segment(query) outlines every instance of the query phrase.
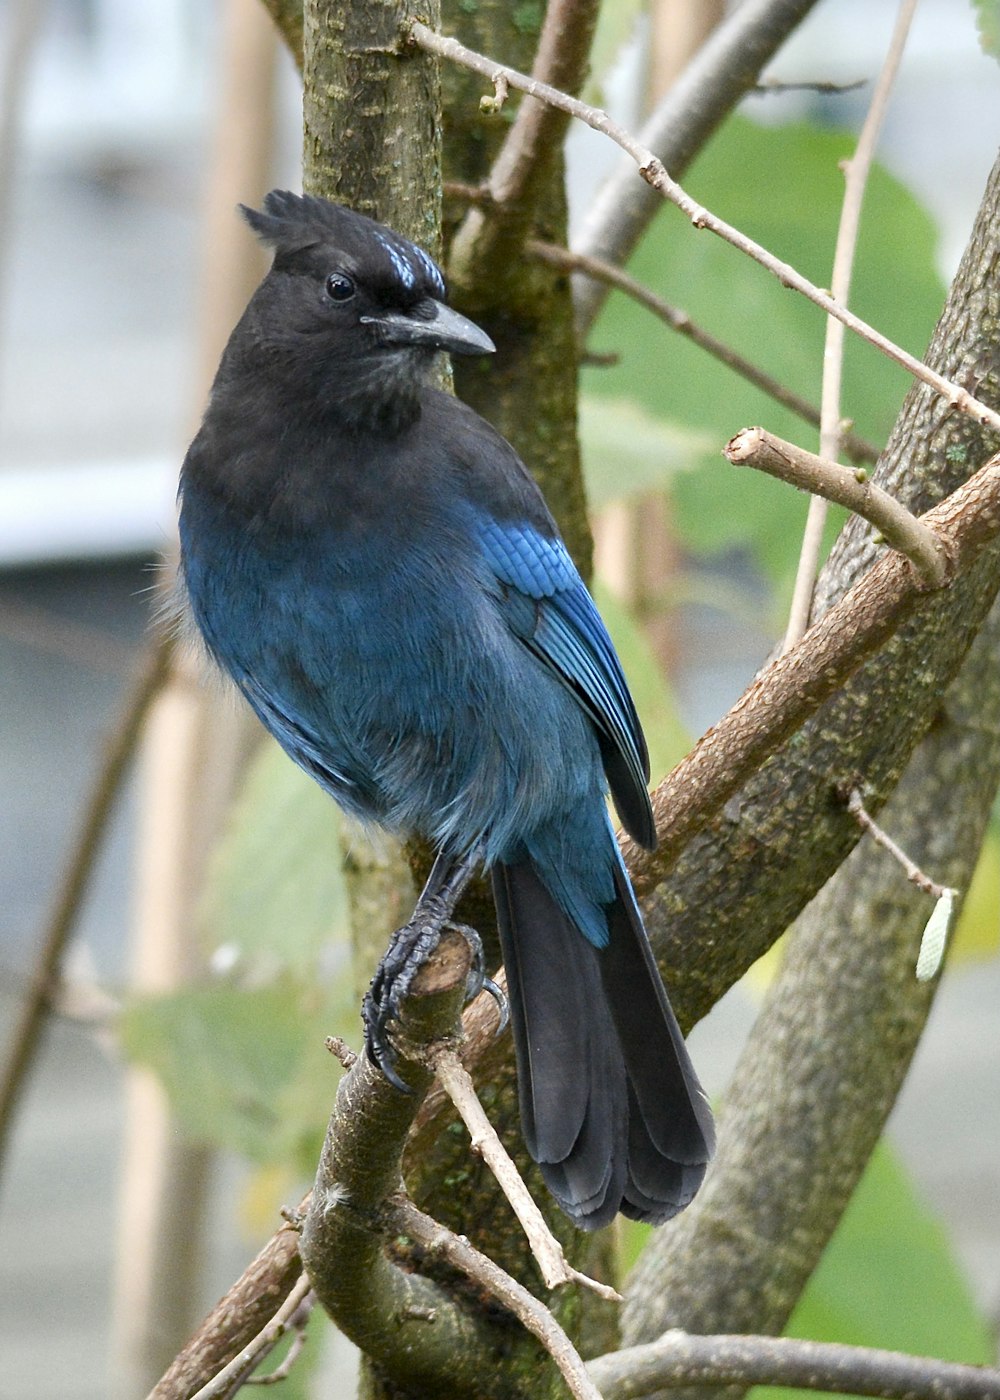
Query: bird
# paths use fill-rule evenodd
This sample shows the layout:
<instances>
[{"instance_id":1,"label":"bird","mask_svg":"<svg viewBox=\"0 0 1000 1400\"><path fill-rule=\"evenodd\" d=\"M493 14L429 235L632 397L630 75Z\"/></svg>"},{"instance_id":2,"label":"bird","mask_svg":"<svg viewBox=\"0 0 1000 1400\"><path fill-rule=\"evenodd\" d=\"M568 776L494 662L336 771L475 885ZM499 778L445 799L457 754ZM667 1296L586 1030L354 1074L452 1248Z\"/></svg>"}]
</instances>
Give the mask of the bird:
<instances>
[{"instance_id":1,"label":"bird","mask_svg":"<svg viewBox=\"0 0 1000 1400\"><path fill-rule=\"evenodd\" d=\"M618 1213L658 1225L690 1204L715 1147L712 1117L656 966L610 819L608 792L626 829L645 848L656 846L647 751L638 716L611 640L537 485L511 445L483 418L432 380L438 355L483 355L496 350L486 332L449 306L441 268L419 245L365 215L317 197L276 190L241 215L274 257L223 351L203 420L183 462L179 485L180 593L207 650L284 750L352 816L395 834L424 837L438 854L417 910L448 904L479 863L490 876L507 983L523 1139L557 1205L583 1230L605 1227ZM365 1026L368 1055L398 1084L385 1032L413 969L427 951L427 923L414 914L410 938L390 948L369 993Z\"/></svg>"}]
</instances>

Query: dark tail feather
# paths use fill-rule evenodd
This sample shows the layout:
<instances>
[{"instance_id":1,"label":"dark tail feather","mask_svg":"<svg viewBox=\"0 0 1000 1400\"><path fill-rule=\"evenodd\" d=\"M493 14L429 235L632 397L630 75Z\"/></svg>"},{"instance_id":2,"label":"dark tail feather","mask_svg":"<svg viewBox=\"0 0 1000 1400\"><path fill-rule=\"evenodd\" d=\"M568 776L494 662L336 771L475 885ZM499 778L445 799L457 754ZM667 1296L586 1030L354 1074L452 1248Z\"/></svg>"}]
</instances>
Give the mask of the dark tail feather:
<instances>
[{"instance_id":1,"label":"dark tail feather","mask_svg":"<svg viewBox=\"0 0 1000 1400\"><path fill-rule=\"evenodd\" d=\"M610 946L599 950L574 926L553 899L531 863L496 866L493 881L515 1041L522 1126L528 1150L541 1167L544 1180L566 1213L582 1228L593 1230L609 1223L619 1210L634 1218L660 1223L688 1204L701 1181L713 1144L711 1117L656 970L623 868L616 903L609 911Z\"/></svg>"}]
</instances>

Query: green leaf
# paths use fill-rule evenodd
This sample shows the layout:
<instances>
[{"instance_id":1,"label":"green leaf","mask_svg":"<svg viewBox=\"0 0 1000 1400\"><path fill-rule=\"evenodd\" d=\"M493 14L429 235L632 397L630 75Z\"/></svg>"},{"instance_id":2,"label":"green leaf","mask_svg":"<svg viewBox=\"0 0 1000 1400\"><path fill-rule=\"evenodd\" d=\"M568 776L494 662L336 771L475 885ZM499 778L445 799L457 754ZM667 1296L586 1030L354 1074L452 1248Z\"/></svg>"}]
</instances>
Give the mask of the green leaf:
<instances>
[{"instance_id":1,"label":"green leaf","mask_svg":"<svg viewBox=\"0 0 1000 1400\"><path fill-rule=\"evenodd\" d=\"M339 815L333 801L272 742L268 740L253 758L213 859L200 912L203 936L212 949L226 949L228 963L261 979L287 968L310 971L332 939L347 938L349 907L342 865Z\"/></svg>"},{"instance_id":2,"label":"green leaf","mask_svg":"<svg viewBox=\"0 0 1000 1400\"><path fill-rule=\"evenodd\" d=\"M980 45L984 53L1000 61L1000 0L972 0L977 23Z\"/></svg>"},{"instance_id":3,"label":"green leaf","mask_svg":"<svg viewBox=\"0 0 1000 1400\"><path fill-rule=\"evenodd\" d=\"M678 472L691 470L696 464L718 457L718 449L707 435L694 433L654 415L634 399L591 395L581 397L579 408L579 430L589 502L594 507L650 491L666 489Z\"/></svg>"},{"instance_id":4,"label":"green leaf","mask_svg":"<svg viewBox=\"0 0 1000 1400\"><path fill-rule=\"evenodd\" d=\"M765 129L743 119L731 119L693 166L684 183L693 195L823 286L828 282L844 183L837 163L854 149L854 135L799 125ZM629 265L631 274L792 388L818 405L825 318L816 308L710 233L694 230L678 211L665 205ZM652 416L710 437L719 449L739 428L761 422L778 434L812 446L816 431L658 321L622 294L612 293L590 339L593 350L618 354L616 366L584 370L586 393L635 400ZM922 353L942 303L943 289L932 267L936 233L928 216L900 183L876 166L867 190L851 297L852 308L906 348ZM721 458L672 479L679 525L694 547L706 550L749 545L772 579L783 580L793 572L806 508L805 497L788 487L727 465ZM855 337L847 335L842 410L876 444L886 438L910 381L904 372Z\"/></svg>"}]
</instances>

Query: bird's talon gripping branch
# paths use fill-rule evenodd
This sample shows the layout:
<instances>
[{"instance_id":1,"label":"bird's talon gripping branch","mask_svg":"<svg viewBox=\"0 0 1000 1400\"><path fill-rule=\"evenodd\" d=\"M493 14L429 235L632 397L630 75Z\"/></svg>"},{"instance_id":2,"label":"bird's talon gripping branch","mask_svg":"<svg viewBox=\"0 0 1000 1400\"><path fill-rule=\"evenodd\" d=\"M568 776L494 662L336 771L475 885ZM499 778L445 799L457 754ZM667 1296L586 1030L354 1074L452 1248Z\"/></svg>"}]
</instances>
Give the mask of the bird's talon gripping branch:
<instances>
[{"instance_id":1,"label":"bird's talon gripping branch","mask_svg":"<svg viewBox=\"0 0 1000 1400\"><path fill-rule=\"evenodd\" d=\"M420 969L436 948L445 924L446 911L438 900L428 899L419 903L412 919L397 930L373 978L362 1009L366 1047L369 1057L393 1086L407 1094L413 1090L398 1074L395 1067L397 1057L388 1035L389 1022L399 1019L402 1006Z\"/></svg>"}]
</instances>

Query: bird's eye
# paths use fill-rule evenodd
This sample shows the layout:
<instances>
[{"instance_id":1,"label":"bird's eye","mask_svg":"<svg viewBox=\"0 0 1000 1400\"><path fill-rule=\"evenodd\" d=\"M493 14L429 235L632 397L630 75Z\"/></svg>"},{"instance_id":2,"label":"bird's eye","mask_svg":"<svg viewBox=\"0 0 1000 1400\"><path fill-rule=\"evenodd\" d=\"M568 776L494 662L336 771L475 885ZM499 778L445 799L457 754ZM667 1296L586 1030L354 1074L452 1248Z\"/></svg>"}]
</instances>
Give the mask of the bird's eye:
<instances>
[{"instance_id":1,"label":"bird's eye","mask_svg":"<svg viewBox=\"0 0 1000 1400\"><path fill-rule=\"evenodd\" d=\"M348 276L342 273L334 273L327 278L326 285L327 293L334 302L344 302L352 298L355 293L355 286L353 280Z\"/></svg>"}]
</instances>

